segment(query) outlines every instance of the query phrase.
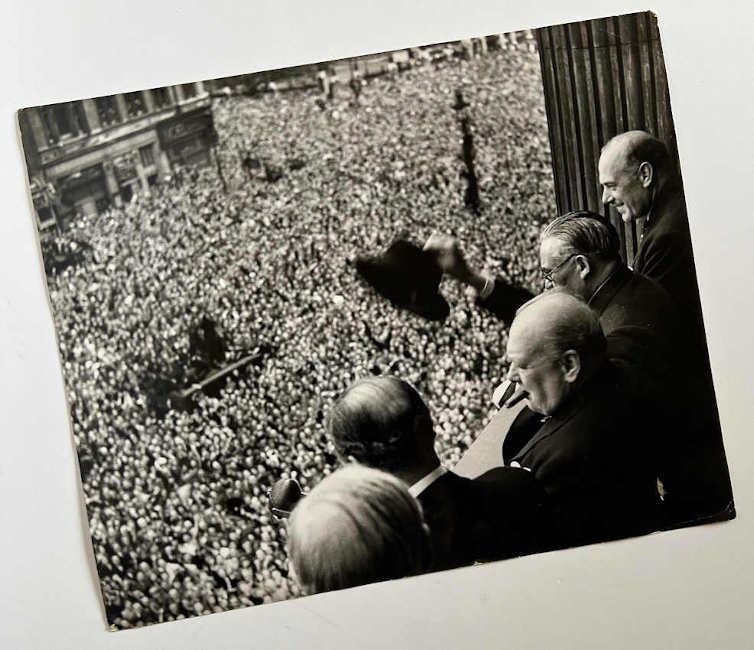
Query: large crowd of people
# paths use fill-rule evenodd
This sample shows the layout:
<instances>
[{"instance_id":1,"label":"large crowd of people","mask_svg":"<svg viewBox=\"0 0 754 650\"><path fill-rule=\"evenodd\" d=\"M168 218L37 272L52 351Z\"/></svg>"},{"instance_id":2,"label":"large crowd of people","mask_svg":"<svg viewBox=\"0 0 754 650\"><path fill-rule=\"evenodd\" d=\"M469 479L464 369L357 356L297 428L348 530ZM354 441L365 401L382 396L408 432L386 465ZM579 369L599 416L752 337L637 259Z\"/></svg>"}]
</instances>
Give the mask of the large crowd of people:
<instances>
[{"instance_id":1,"label":"large crowd of people","mask_svg":"<svg viewBox=\"0 0 754 650\"><path fill-rule=\"evenodd\" d=\"M459 459L489 418L491 387L503 378L507 326L493 315L475 307L473 294L450 280L441 284L452 310L446 322L434 323L397 309L359 281L352 262L357 256L381 251L399 234L421 244L436 230L462 238L469 262L535 293L540 286L537 256L539 227L554 216L553 184L538 58L532 51L506 50L475 59L428 63L363 83L358 93L343 87L327 102L314 90L217 99L213 110L219 141L215 154L219 168L176 168L171 179L120 208L76 219L58 238L57 249L82 251L75 264L49 272L48 281L92 539L109 623L124 628L289 598L300 592L287 570L285 526L269 514L265 492L280 477L291 476L310 489L338 465L325 432L325 419L335 398L357 377L388 372L409 380L424 396L435 421L439 458L449 466ZM230 374L220 391L194 391L187 408L155 408L156 397L198 381L191 371L193 331L206 320L214 323L228 362L258 351L255 361ZM462 109L473 138L481 211L473 215L463 203L466 186L459 110L453 106L459 88L467 105Z\"/></svg>"}]
</instances>

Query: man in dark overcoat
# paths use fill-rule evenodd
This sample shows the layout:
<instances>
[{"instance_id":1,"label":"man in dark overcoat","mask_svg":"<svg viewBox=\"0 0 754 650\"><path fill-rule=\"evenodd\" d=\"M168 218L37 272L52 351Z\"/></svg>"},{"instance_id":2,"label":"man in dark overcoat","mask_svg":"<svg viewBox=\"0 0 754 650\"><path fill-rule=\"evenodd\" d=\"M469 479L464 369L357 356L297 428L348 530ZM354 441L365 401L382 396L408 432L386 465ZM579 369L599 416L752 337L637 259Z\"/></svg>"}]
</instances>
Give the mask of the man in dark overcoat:
<instances>
[{"instance_id":1,"label":"man in dark overcoat","mask_svg":"<svg viewBox=\"0 0 754 650\"><path fill-rule=\"evenodd\" d=\"M635 394L622 372L607 359L605 339L595 313L582 301L560 289L543 293L522 307L513 321L506 351L509 367L508 378L522 386L527 406L512 423L508 435L528 440L523 446L512 453L502 452L505 465L529 470L547 492L551 525L548 545L553 548L582 544L649 532L658 525L659 501L653 457L645 440L647 429L641 395Z\"/></svg>"}]
</instances>

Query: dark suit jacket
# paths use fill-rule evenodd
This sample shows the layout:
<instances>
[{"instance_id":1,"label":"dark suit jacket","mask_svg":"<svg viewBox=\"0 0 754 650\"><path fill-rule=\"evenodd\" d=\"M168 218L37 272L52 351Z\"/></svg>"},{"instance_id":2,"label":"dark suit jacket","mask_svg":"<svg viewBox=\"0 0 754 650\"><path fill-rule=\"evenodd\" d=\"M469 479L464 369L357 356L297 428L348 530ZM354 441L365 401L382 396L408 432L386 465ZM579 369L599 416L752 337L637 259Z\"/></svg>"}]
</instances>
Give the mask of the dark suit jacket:
<instances>
[{"instance_id":1,"label":"dark suit jacket","mask_svg":"<svg viewBox=\"0 0 754 650\"><path fill-rule=\"evenodd\" d=\"M679 355L677 335L678 317L673 301L664 289L653 281L630 271L626 266L620 265L606 281L597 289L588 302L597 315L607 340L607 357L625 371L626 379L630 379L635 390L644 392L647 400L663 393L663 403L669 411L674 410L686 394L676 381L671 382L670 378L678 364ZM530 427L519 427L507 435L503 445L506 456L511 457L526 443L532 434ZM496 282L494 291L483 304L496 313L500 304L508 305L513 295L503 282Z\"/></svg>"},{"instance_id":2,"label":"dark suit jacket","mask_svg":"<svg viewBox=\"0 0 754 650\"><path fill-rule=\"evenodd\" d=\"M602 329L608 340L608 358L638 364L652 359L655 353L674 340L677 318L673 300L662 287L655 282L631 272L627 267L621 265L613 274L595 293L588 302L598 315ZM490 297L478 303L507 322L511 322L517 309L534 295L526 290L509 285L498 277Z\"/></svg>"},{"instance_id":3,"label":"dark suit jacket","mask_svg":"<svg viewBox=\"0 0 754 650\"><path fill-rule=\"evenodd\" d=\"M539 530L544 492L528 471L518 469L498 467L472 480L447 471L418 496L429 528L433 555L433 570L442 570L468 565L477 560L501 559L533 552L539 549Z\"/></svg>"},{"instance_id":4,"label":"dark suit jacket","mask_svg":"<svg viewBox=\"0 0 754 650\"><path fill-rule=\"evenodd\" d=\"M674 298L682 324L677 335L678 346L683 351L674 367L676 378L683 378L688 396L688 417L685 422L684 441L676 446L676 466L670 478L671 500L679 504L672 519L676 521L693 520L702 517L722 519L735 516L710 368L688 221L682 186L679 180L667 186L655 197L634 262L634 270L656 281Z\"/></svg>"},{"instance_id":5,"label":"dark suit jacket","mask_svg":"<svg viewBox=\"0 0 754 650\"><path fill-rule=\"evenodd\" d=\"M674 182L667 186L656 196L644 227L642 237L633 262L633 267L635 272L650 278L662 286L675 301L683 318L691 317L701 325L701 311L695 267L684 196L680 182Z\"/></svg>"},{"instance_id":6,"label":"dark suit jacket","mask_svg":"<svg viewBox=\"0 0 754 650\"><path fill-rule=\"evenodd\" d=\"M608 358L623 365L638 366L654 374L667 372L667 367L673 363L676 355L674 348L677 339L678 317L672 298L656 282L632 272L625 265L620 265L613 273L595 292L588 301L589 306L596 312L608 343Z\"/></svg>"},{"instance_id":7,"label":"dark suit jacket","mask_svg":"<svg viewBox=\"0 0 754 650\"><path fill-rule=\"evenodd\" d=\"M510 427L511 434L523 427L533 433L527 443L511 457L504 455L506 466L514 461L531 470L547 494L551 528L548 546L556 548L645 533L657 528L659 501L651 444L643 438L645 430L640 400L631 395L620 371L609 363L563 405L555 415L542 421L542 417L525 408Z\"/></svg>"}]
</instances>

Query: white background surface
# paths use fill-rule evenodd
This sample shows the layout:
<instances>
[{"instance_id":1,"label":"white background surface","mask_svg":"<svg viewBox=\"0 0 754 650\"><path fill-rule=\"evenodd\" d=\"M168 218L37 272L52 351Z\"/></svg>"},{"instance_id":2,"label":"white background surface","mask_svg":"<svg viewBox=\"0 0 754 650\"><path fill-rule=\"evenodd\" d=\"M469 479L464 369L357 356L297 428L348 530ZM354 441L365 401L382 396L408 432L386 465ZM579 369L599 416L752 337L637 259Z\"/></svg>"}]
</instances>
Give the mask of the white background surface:
<instances>
[{"instance_id":1,"label":"white background surface","mask_svg":"<svg viewBox=\"0 0 754 650\"><path fill-rule=\"evenodd\" d=\"M517 2L474 0L462 4L441 0L401 3L396 0L256 1L55 1L3 0L0 10L1 32L0 155L3 208L0 220L0 411L3 423L0 468L0 644L3 648L140 649L365 647L460 648L720 648L753 646L754 550L752 515L754 484L754 412L752 322L754 311L752 129L754 17L750 2L651 2L659 17L717 393L739 517L732 522L532 557L388 584L118 633L106 632L84 520L55 344L13 113L20 107L139 89L646 9L646 5L620 1Z\"/></svg>"}]
</instances>

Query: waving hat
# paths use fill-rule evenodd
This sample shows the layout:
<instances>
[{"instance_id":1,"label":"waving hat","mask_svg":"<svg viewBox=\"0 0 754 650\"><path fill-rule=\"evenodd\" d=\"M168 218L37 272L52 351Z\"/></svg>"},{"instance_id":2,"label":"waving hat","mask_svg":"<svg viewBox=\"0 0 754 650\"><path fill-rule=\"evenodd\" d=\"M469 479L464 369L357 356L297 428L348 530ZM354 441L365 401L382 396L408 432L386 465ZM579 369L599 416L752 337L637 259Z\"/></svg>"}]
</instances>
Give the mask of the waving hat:
<instances>
[{"instance_id":1,"label":"waving hat","mask_svg":"<svg viewBox=\"0 0 754 650\"><path fill-rule=\"evenodd\" d=\"M375 257L359 257L356 261L356 269L363 279L381 295L400 308L406 309L429 320L443 320L449 315L449 305L437 289L443 273L435 262L431 253L427 253L414 244L404 239L394 240L385 252Z\"/></svg>"}]
</instances>

